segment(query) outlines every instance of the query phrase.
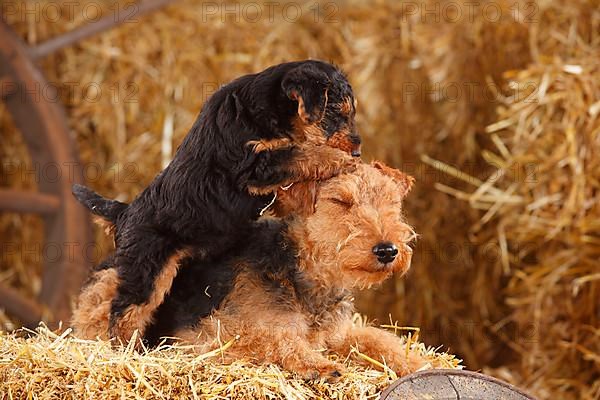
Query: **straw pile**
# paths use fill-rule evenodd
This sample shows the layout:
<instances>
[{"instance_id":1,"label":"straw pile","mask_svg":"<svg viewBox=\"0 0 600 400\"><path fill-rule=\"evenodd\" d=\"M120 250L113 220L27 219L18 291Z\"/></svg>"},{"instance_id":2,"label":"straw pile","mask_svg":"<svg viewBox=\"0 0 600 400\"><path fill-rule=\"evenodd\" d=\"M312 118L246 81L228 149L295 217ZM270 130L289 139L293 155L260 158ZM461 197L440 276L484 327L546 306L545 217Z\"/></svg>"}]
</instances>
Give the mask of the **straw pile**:
<instances>
[{"instance_id":1,"label":"straw pile","mask_svg":"<svg viewBox=\"0 0 600 400\"><path fill-rule=\"evenodd\" d=\"M117 398L215 399L219 398L238 399L295 399L328 398L363 399L374 398L397 377L391 370L360 367L346 360L348 370L339 381L331 384L319 381L307 382L273 365L257 366L247 361L241 360L229 365L220 364L220 350L204 354L194 353L191 346L176 345L170 346L165 345L155 350L140 352L134 351L133 346L115 347L104 341L85 341L72 337L69 329L59 334L53 332L42 326L28 338L18 337L14 334L0 334L0 392L9 398L80 398L108 399ZM457 368L459 362L451 356L441 353L437 354L420 343L407 341L407 351L419 353L448 368Z\"/></svg>"},{"instance_id":2,"label":"straw pile","mask_svg":"<svg viewBox=\"0 0 600 400\"><path fill-rule=\"evenodd\" d=\"M514 95L500 111L499 121L486 128L496 146L494 150L486 150L482 155L498 169L483 182L465 174L463 178L477 188L467 193L440 184L438 189L468 201L472 207L485 211L479 221L471 227L471 233L499 251L496 264L488 264L489 272L509 279L503 293L512 311L493 327L501 341L505 341L520 357L510 370L506 368L496 371L548 398L561 392L561 398L594 399L600 395L600 71L600 54L591 54L564 60L558 58L534 65L516 74L513 79Z\"/></svg>"},{"instance_id":3,"label":"straw pile","mask_svg":"<svg viewBox=\"0 0 600 400\"><path fill-rule=\"evenodd\" d=\"M358 121L365 144L365 158L381 158L415 175L418 184L406 205L408 217L420 235L410 274L360 297L361 312L387 322L389 313L406 325L421 326L421 339L427 344L448 346L472 369L482 369L518 384L542 398L598 399L598 356L600 343L597 276L598 242L598 74L600 18L598 0L554 1L419 1L416 12L398 1L346 2L315 14L314 2L302 3L303 16L287 21L277 9L272 18L224 17L203 12L202 2L183 0L175 5L48 57L43 66L50 80L67 87L68 82L99 83L103 94L94 102L88 100L93 94L79 89L64 98L84 163L96 162L103 174L88 183L103 194L129 201L162 167L187 131L204 99L219 85L239 75L287 60L311 57L335 61L347 71L359 99ZM24 20L8 15L9 22L32 44L85 22L77 8L73 18L58 22ZM6 256L0 260L0 278L30 294L38 291L39 279L29 272L36 261ZM0 233L17 241L40 241L39 230L26 217L1 216ZM16 134L3 134L0 149L1 158L27 159ZM99 231L97 239L104 255L112 246ZM2 185L30 185L9 175ZM14 132L0 109L1 130ZM452 5L460 7L461 17L452 16ZM427 16L424 9L441 11Z\"/></svg>"},{"instance_id":4,"label":"straw pile","mask_svg":"<svg viewBox=\"0 0 600 400\"><path fill-rule=\"evenodd\" d=\"M482 151L482 158L495 169L483 180L424 157L424 161L469 184L462 190L456 190L457 185L435 184L439 190L467 201L472 208L483 211L468 230L475 243L494 252L488 263L479 265L486 277L506 282L494 300L510 307L505 316L490 327L490 331L512 350L514 360L501 368L485 370L528 388L542 398L597 399L600 395L600 270L598 261L600 254L600 157L600 15L592 3L581 2L568 7L543 9L539 29L531 30L531 54L534 62L524 69L504 73L510 92L497 111L497 121L485 129L492 144Z\"/></svg>"}]
</instances>

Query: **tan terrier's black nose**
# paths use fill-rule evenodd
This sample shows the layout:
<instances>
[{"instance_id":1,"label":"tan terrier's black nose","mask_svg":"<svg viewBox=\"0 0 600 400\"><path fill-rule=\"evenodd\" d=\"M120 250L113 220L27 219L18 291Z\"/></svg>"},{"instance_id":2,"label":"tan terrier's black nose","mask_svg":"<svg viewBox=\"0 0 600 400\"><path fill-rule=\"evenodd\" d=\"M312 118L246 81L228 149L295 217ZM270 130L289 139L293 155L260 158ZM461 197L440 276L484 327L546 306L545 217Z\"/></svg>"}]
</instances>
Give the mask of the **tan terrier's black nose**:
<instances>
[{"instance_id":1,"label":"tan terrier's black nose","mask_svg":"<svg viewBox=\"0 0 600 400\"><path fill-rule=\"evenodd\" d=\"M393 243L389 242L381 242L372 248L372 251L376 256L379 262L386 264L392 262L398 254L398 249Z\"/></svg>"}]
</instances>

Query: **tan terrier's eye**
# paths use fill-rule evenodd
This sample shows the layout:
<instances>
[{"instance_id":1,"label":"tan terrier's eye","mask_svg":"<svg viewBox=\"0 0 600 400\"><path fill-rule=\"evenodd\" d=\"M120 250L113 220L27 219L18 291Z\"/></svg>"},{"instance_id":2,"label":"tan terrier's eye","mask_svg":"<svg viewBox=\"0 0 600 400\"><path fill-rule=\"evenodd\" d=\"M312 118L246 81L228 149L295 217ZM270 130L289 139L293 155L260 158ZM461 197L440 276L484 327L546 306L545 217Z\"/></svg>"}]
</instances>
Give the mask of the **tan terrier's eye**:
<instances>
[{"instance_id":1,"label":"tan terrier's eye","mask_svg":"<svg viewBox=\"0 0 600 400\"><path fill-rule=\"evenodd\" d=\"M354 203L353 202L351 199L347 199L335 197L331 197L326 199L335 204L348 208L352 207Z\"/></svg>"}]
</instances>

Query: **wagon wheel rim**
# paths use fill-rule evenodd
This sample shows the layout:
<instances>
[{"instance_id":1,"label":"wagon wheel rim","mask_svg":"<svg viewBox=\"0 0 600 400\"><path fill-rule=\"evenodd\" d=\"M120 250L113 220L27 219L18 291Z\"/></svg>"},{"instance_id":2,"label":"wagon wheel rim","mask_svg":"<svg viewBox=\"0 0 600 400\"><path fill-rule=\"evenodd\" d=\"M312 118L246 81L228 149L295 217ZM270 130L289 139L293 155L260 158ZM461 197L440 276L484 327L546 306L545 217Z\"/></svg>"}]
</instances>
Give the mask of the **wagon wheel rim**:
<instances>
[{"instance_id":1,"label":"wagon wheel rim","mask_svg":"<svg viewBox=\"0 0 600 400\"><path fill-rule=\"evenodd\" d=\"M4 21L0 21L0 77L2 83L2 98L25 142L32 160L44 166L55 165L61 173L57 183L42 176L36 176L39 193L6 189L0 190L0 211L37 213L41 215L44 221L46 244L51 243L60 249L60 255L50 261L47 256L42 262L43 272L41 289L38 299L27 298L8 286L0 284L0 305L11 315L16 317L27 326L32 327L45 317L50 326L56 326L59 321L67 321L71 312L71 300L83 281L89 263L83 251L92 242L91 223L88 215L71 195L71 184L84 182L82 170L74 140L71 136L64 110L61 104L47 100L56 96L39 96L33 88L55 89L48 85L43 75L28 55L28 48Z\"/></svg>"}]
</instances>

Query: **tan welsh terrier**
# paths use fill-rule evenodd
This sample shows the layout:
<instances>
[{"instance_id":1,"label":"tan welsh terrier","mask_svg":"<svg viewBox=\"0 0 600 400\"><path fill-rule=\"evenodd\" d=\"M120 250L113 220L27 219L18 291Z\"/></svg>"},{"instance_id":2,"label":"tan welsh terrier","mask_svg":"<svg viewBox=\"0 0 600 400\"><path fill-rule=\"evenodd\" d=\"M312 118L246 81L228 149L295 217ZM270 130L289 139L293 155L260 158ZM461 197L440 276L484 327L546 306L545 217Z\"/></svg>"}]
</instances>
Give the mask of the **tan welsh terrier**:
<instances>
[{"instance_id":1,"label":"tan welsh terrier","mask_svg":"<svg viewBox=\"0 0 600 400\"><path fill-rule=\"evenodd\" d=\"M209 351L234 338L235 342L225 353L225 359L249 358L255 361L276 363L308 379L335 378L343 373L343 366L329 359L320 349L346 356L353 347L372 358L383 361L400 375L415 372L428 361L411 352L407 352L402 340L393 333L369 326L356 326L352 323L353 307L352 291L379 284L395 273L404 274L409 269L412 251L409 244L415 239L415 233L403 217L402 202L414 182L412 178L379 162L369 165L360 163L355 170L313 185L314 202L308 211L304 210L284 219L267 217L257 221L247 241L239 245L235 253L209 261L187 256L180 262L178 274L163 302L153 313L153 320L143 336L151 344L157 344L161 337L175 336L198 345L198 352ZM74 322L77 332L86 337L107 336L108 319L97 313L102 304L109 306L114 294L112 268L108 265L96 273L95 281L82 294ZM278 206L288 210L307 200L293 197L293 187L278 198ZM299 192L306 193L306 186L297 185Z\"/></svg>"}]
</instances>

